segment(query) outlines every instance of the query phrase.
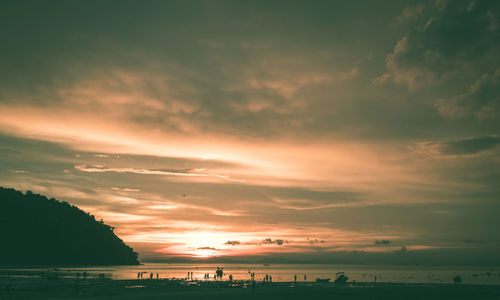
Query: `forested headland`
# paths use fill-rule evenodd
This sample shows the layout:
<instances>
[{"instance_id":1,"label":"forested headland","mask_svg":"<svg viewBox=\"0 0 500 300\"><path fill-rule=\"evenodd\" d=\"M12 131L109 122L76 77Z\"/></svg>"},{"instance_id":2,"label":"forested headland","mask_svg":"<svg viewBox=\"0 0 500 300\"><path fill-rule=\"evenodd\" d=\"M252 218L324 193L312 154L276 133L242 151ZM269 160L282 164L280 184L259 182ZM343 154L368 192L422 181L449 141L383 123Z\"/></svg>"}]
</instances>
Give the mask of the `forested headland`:
<instances>
[{"instance_id":1,"label":"forested headland","mask_svg":"<svg viewBox=\"0 0 500 300\"><path fill-rule=\"evenodd\" d=\"M97 221L95 217L68 203L27 191L25 194L14 189L0 187L0 266L9 265L13 266L70 265L134 265L139 264L136 252L122 241L113 231L114 228L101 221Z\"/></svg>"}]
</instances>

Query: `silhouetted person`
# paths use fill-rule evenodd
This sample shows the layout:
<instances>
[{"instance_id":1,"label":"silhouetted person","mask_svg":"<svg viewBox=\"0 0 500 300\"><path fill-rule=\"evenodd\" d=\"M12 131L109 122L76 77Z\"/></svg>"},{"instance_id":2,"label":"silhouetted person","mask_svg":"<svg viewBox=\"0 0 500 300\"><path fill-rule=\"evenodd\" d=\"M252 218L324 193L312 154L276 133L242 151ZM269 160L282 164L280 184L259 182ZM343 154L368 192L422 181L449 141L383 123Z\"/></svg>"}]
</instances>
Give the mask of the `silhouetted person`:
<instances>
[{"instance_id":1,"label":"silhouetted person","mask_svg":"<svg viewBox=\"0 0 500 300\"><path fill-rule=\"evenodd\" d=\"M266 273L265 281L268 282L269 281L269 277Z\"/></svg>"},{"instance_id":2,"label":"silhouetted person","mask_svg":"<svg viewBox=\"0 0 500 300\"><path fill-rule=\"evenodd\" d=\"M150 275L150 279L153 279L153 273L151 271Z\"/></svg>"},{"instance_id":3,"label":"silhouetted person","mask_svg":"<svg viewBox=\"0 0 500 300\"><path fill-rule=\"evenodd\" d=\"M159 279L159 275L160 274L156 273L156 279Z\"/></svg>"},{"instance_id":4,"label":"silhouetted person","mask_svg":"<svg viewBox=\"0 0 500 300\"><path fill-rule=\"evenodd\" d=\"M223 269L218 267L217 266L216 274L217 278L222 280L223 274Z\"/></svg>"},{"instance_id":5,"label":"silhouetted person","mask_svg":"<svg viewBox=\"0 0 500 300\"><path fill-rule=\"evenodd\" d=\"M137 274L137 278L139 279L141 277L141 273L139 271Z\"/></svg>"},{"instance_id":6,"label":"silhouetted person","mask_svg":"<svg viewBox=\"0 0 500 300\"><path fill-rule=\"evenodd\" d=\"M296 284L297 280L297 275L294 275L294 281Z\"/></svg>"},{"instance_id":7,"label":"silhouetted person","mask_svg":"<svg viewBox=\"0 0 500 300\"><path fill-rule=\"evenodd\" d=\"M233 275L231 274L230 273L229 278L230 282L233 282Z\"/></svg>"},{"instance_id":8,"label":"silhouetted person","mask_svg":"<svg viewBox=\"0 0 500 300\"><path fill-rule=\"evenodd\" d=\"M304 281L308 280L307 279L307 275L305 273L304 275Z\"/></svg>"},{"instance_id":9,"label":"silhouetted person","mask_svg":"<svg viewBox=\"0 0 500 300\"><path fill-rule=\"evenodd\" d=\"M272 282L272 276L270 276L269 279L270 282Z\"/></svg>"}]
</instances>

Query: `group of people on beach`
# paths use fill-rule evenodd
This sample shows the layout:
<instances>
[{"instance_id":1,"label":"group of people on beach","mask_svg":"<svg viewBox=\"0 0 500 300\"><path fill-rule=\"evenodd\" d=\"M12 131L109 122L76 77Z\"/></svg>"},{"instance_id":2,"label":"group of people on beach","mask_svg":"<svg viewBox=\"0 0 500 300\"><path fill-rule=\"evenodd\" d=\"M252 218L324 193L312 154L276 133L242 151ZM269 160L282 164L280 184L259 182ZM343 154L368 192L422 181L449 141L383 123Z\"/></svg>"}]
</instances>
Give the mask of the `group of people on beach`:
<instances>
[{"instance_id":1,"label":"group of people on beach","mask_svg":"<svg viewBox=\"0 0 500 300\"><path fill-rule=\"evenodd\" d=\"M141 279L143 278L143 274L147 274L149 272L138 272L137 275L137 279ZM154 274L155 273L151 272L149 278L152 279L154 278ZM159 279L159 273L156 273L156 279Z\"/></svg>"},{"instance_id":2,"label":"group of people on beach","mask_svg":"<svg viewBox=\"0 0 500 300\"><path fill-rule=\"evenodd\" d=\"M215 274L211 275L210 273L203 273L203 279L208 280L212 279L217 280L222 280L224 275L223 268L217 267ZM267 283L272 283L273 279L272 275L267 274L262 278L262 282ZM137 272L137 279L147 278L147 274L150 272L143 272ZM187 277L184 279L191 280L195 280L193 272L187 272ZM249 270L251 282L255 282L256 281L255 277L255 273ZM228 278L230 282L233 282L234 278L232 274L228 274ZM154 279L155 275L152 271L149 275L149 279ZM294 282L297 282L297 273L294 276ZM308 275L304 274L303 280L306 281ZM159 273L156 273L156 279L159 279Z\"/></svg>"}]
</instances>

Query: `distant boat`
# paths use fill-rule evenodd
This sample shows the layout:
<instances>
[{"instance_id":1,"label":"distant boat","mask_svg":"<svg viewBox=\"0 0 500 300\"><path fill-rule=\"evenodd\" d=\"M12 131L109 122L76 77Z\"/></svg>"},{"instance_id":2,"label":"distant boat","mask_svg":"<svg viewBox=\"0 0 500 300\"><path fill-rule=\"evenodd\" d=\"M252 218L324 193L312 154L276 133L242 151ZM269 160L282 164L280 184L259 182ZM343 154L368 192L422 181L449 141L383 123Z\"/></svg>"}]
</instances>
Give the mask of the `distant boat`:
<instances>
[{"instance_id":1,"label":"distant boat","mask_svg":"<svg viewBox=\"0 0 500 300\"><path fill-rule=\"evenodd\" d=\"M329 282L330 280L330 278L328 278L322 279L318 278L317 277L316 282L320 283L325 282Z\"/></svg>"}]
</instances>

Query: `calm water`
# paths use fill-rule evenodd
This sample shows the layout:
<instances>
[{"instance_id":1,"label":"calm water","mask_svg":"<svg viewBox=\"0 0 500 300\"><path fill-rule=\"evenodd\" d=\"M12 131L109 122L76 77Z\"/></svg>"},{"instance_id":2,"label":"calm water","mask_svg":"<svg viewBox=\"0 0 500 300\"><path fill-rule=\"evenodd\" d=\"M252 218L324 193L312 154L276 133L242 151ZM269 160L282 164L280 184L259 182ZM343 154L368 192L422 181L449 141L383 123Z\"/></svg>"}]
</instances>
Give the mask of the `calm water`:
<instances>
[{"instance_id":1,"label":"calm water","mask_svg":"<svg viewBox=\"0 0 500 300\"><path fill-rule=\"evenodd\" d=\"M500 268L476 267L446 267L412 266L386 266L342 265L274 264L267 266L260 264L172 264L149 263L139 266L119 266L75 268L58 268L63 277L75 277L77 272L83 273L85 271L89 273L92 278L104 273L106 277L114 279L137 279L138 272L145 272L142 278L149 278L150 273L158 274L160 279L165 278L186 278L188 272L193 272L194 279L204 280L204 274L209 273L212 281L217 266L224 267L224 277L226 281L231 273L235 280L250 280L250 272L255 273L256 280L261 280L267 275L271 275L274 282L283 281L294 281L294 275L297 275L297 281L313 281L317 278L330 278L334 280L337 272L343 272L349 277L349 281L366 282L374 282L376 277L376 282L409 283L452 283L455 276L460 275L464 283L475 284L500 284ZM37 269L42 271L46 269Z\"/></svg>"}]
</instances>

